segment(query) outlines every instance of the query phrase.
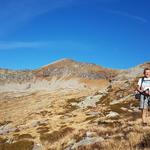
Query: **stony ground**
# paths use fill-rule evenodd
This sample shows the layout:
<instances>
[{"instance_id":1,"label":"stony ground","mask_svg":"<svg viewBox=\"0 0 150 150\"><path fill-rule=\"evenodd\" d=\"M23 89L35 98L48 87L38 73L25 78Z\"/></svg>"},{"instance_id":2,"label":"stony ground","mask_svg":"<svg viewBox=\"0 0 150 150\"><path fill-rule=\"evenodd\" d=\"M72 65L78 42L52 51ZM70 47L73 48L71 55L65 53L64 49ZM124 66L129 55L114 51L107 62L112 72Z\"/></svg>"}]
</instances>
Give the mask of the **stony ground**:
<instances>
[{"instance_id":1,"label":"stony ground","mask_svg":"<svg viewBox=\"0 0 150 150\"><path fill-rule=\"evenodd\" d=\"M64 60L47 66L39 70L28 72L13 72L13 77L11 71L1 70L2 77L0 81L0 150L146 150L150 149L150 117L149 117L147 126L142 126L140 110L138 108L138 101L134 99L134 92L137 82L139 76L145 67L150 67L150 63L145 64L128 70L114 71L89 64L78 63L68 60ZM70 76L60 77L60 72L64 75L72 75ZM32 77L36 75L37 79L36 82ZM30 86L28 82L33 82ZM10 79L13 78L13 83ZM83 71L81 74L81 67Z\"/></svg>"},{"instance_id":2,"label":"stony ground","mask_svg":"<svg viewBox=\"0 0 150 150\"><path fill-rule=\"evenodd\" d=\"M143 127L141 124L140 113L138 106L138 102L135 101L133 94L127 93L125 89L121 89L117 86L113 85L113 89L110 85L103 89L95 91L87 90L80 92L74 91L66 93L57 91L49 92L45 91L29 93L5 93L1 94L0 105L0 150L57 150L66 150L77 149L81 150L88 149L88 150L95 149L118 149L123 150L127 148L130 149L150 149L150 126Z\"/></svg>"}]
</instances>

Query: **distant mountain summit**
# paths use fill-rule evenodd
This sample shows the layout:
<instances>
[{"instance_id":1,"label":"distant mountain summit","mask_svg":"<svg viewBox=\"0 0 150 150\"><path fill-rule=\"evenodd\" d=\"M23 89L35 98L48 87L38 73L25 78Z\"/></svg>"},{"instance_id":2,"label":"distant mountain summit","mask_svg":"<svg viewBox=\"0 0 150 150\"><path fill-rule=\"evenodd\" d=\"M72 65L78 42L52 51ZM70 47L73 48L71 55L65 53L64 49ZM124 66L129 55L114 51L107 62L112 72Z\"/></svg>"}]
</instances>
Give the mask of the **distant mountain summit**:
<instances>
[{"instance_id":1,"label":"distant mountain summit","mask_svg":"<svg viewBox=\"0 0 150 150\"><path fill-rule=\"evenodd\" d=\"M109 83L109 79L113 77L117 74L118 71L101 67L97 65L88 63L77 62L73 60L65 58L51 63L47 65L37 69L33 70L17 70L19 71L5 69L1 69L0 72L0 92L3 91L24 91L29 90L27 91L46 90L50 90L48 91L61 89L62 90L70 90L75 89L79 90L88 89L93 88L91 89L99 88L105 86Z\"/></svg>"},{"instance_id":2,"label":"distant mountain summit","mask_svg":"<svg viewBox=\"0 0 150 150\"><path fill-rule=\"evenodd\" d=\"M48 66L54 64L58 64L67 63L76 62L72 59L65 58L58 60L57 60L47 65L40 67L43 68L44 68Z\"/></svg>"},{"instance_id":3,"label":"distant mountain summit","mask_svg":"<svg viewBox=\"0 0 150 150\"><path fill-rule=\"evenodd\" d=\"M54 77L54 76L59 78L62 77L73 77L91 79L108 79L111 75L111 77L115 75L118 71L111 69L104 68L100 66L94 64L78 62L74 61L75 60L65 58L54 62L35 70L29 70L17 71L6 69L0 69L0 79L3 80L7 80L5 79L17 81L29 80L38 77L45 78L49 79L48 78Z\"/></svg>"},{"instance_id":4,"label":"distant mountain summit","mask_svg":"<svg viewBox=\"0 0 150 150\"><path fill-rule=\"evenodd\" d=\"M109 77L114 75L117 71L115 71L111 69L107 69L97 65L88 63L77 62L71 59L65 59L67 58L56 61L48 65L41 67L41 68L34 71L35 75L39 76L48 77L56 76L59 77L76 77L90 79L107 79Z\"/></svg>"}]
</instances>

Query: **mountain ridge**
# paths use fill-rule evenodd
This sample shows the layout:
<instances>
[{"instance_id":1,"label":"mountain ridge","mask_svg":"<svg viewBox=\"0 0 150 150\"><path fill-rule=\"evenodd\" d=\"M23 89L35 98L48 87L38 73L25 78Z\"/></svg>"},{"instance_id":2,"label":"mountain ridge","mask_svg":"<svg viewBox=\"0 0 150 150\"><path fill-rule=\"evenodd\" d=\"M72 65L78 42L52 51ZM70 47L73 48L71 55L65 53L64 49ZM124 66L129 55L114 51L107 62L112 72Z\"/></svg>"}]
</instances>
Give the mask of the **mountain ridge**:
<instances>
[{"instance_id":1,"label":"mountain ridge","mask_svg":"<svg viewBox=\"0 0 150 150\"><path fill-rule=\"evenodd\" d=\"M88 68L91 69L88 71L93 72L97 72L101 70L101 69L103 70L105 69L112 70L114 69L104 68L95 64L87 63L78 62L71 59L64 58L66 59L62 59L51 63L47 65L41 67L37 69L31 70L16 70L2 69L1 67L0 72L0 74L10 74L10 75L14 73L14 74L18 74L17 73L21 75L22 74L28 74L28 73L33 75L34 76L38 75L42 74L43 76L47 76L51 73L53 72L57 72L56 68L61 70L61 72L62 74L64 70L65 73L65 69L66 70L68 74L69 70L73 70L72 71L75 75L75 72L80 72L80 71L83 72L84 69L85 72L87 72ZM60 72L56 73L57 75L61 73L59 73ZM79 69L83 69L83 70L82 70L79 71ZM55 73L54 74L55 76Z\"/></svg>"},{"instance_id":2,"label":"mountain ridge","mask_svg":"<svg viewBox=\"0 0 150 150\"><path fill-rule=\"evenodd\" d=\"M102 84L106 85L110 84L111 81L115 81L130 79L137 77L138 77L139 74L142 74L144 67L150 66L148 62L126 70L116 70L109 68L105 68L101 66L95 65L97 64L86 63L74 61L75 60L65 58L51 63L47 65L41 67L35 70L20 70L14 71L6 69L0 69L0 92L4 90L13 90L17 88L17 89L28 90L26 89L31 90L32 88L36 90L38 89L42 90L59 89L71 88L78 89L79 86L82 91L85 87L89 88L102 87L98 84Z\"/></svg>"},{"instance_id":3,"label":"mountain ridge","mask_svg":"<svg viewBox=\"0 0 150 150\"><path fill-rule=\"evenodd\" d=\"M56 63L60 63L64 61L68 62L66 61L70 62L68 61L72 62L76 62L86 64L90 64L96 65L101 67L104 68L116 70L126 70L137 67L138 66L142 66L150 63L150 62L147 62L149 61L133 66L126 69L120 69L122 68L118 69L117 69L105 66L102 66L95 63L90 62L90 63L89 62L85 62L77 61L73 59L67 58L61 58L63 59L59 59L51 62L46 65L44 65L40 67L33 69L27 69L29 68L25 69L16 69L4 68L0 68L0 70L4 70L15 71L31 71L40 69L48 66Z\"/></svg>"},{"instance_id":4,"label":"mountain ridge","mask_svg":"<svg viewBox=\"0 0 150 150\"><path fill-rule=\"evenodd\" d=\"M108 79L116 74L116 72L111 69L106 69L94 64L77 62L73 60L69 59L62 59L64 60L59 60L47 65L35 70L16 71L4 70L0 70L0 92L2 91L13 90L11 91L18 90L32 90L30 89L39 90L47 90L51 90L66 89L64 88L71 89L80 89L82 90L88 88L97 88L101 86L101 83L105 85L109 83Z\"/></svg>"}]
</instances>

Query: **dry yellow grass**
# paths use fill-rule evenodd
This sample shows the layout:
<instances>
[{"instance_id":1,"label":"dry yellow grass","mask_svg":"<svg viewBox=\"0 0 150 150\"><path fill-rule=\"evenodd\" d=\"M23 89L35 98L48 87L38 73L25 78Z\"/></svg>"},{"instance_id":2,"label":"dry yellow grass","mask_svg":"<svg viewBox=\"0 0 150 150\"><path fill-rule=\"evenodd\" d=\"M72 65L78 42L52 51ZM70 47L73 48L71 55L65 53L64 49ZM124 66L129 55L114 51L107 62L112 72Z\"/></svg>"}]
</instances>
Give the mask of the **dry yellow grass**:
<instances>
[{"instance_id":1,"label":"dry yellow grass","mask_svg":"<svg viewBox=\"0 0 150 150\"><path fill-rule=\"evenodd\" d=\"M19 150L15 147L26 144L29 150L33 148L33 141L39 143L43 145L43 150L62 150L76 143L81 141L87 137L87 132L91 132L93 137L101 137L105 140L91 144L81 145L75 149L82 150L102 150L127 150L125 149L133 150L145 148L145 149L149 149L150 132L150 127L142 127L141 124L140 115L138 111L135 118L135 112L126 113L125 116L123 111L121 112L119 111L122 106L129 108L131 103L135 104L130 98L124 103L118 104L110 107L110 103L115 97L118 98L115 94L117 90L124 96L126 96L126 93L121 91L117 88L113 88L106 96L102 97L101 102L97 103L97 106L92 108L90 107L83 109L78 108L71 105L72 102L80 102L86 97L90 95L94 95L98 90L88 89L79 92L77 91L68 92L64 93L59 91L55 91L51 92L41 91L18 96L13 93L6 93L7 98L3 94L4 99L0 101L0 127L6 125L11 125L17 129L13 132L9 132L5 135L0 135L0 140L1 146L5 144L9 139L13 139L13 143L7 144L7 148L13 147L13 150ZM110 111L117 111L120 113L120 117L116 118L107 118L106 115ZM99 115L88 115L89 112L100 113ZM18 149L21 150L26 150L27 148L26 146L25 149ZM88 84L91 84L88 80ZM27 141L31 141L28 144ZM102 82L98 83L98 85Z\"/></svg>"}]
</instances>

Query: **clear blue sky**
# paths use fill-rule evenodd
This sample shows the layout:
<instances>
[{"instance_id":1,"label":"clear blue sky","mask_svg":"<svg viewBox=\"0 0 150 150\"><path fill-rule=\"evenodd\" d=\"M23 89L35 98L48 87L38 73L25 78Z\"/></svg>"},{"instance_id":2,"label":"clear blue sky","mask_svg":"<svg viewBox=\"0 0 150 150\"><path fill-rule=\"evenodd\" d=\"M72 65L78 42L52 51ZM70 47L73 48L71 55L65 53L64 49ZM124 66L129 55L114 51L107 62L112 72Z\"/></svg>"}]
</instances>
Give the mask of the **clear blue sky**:
<instances>
[{"instance_id":1,"label":"clear blue sky","mask_svg":"<svg viewBox=\"0 0 150 150\"><path fill-rule=\"evenodd\" d=\"M133 67L139 64L150 61L150 0L4 0L0 0L0 68L19 69L35 69L59 59L66 58L70 58L77 61L93 63L106 67L121 69Z\"/></svg>"}]
</instances>

